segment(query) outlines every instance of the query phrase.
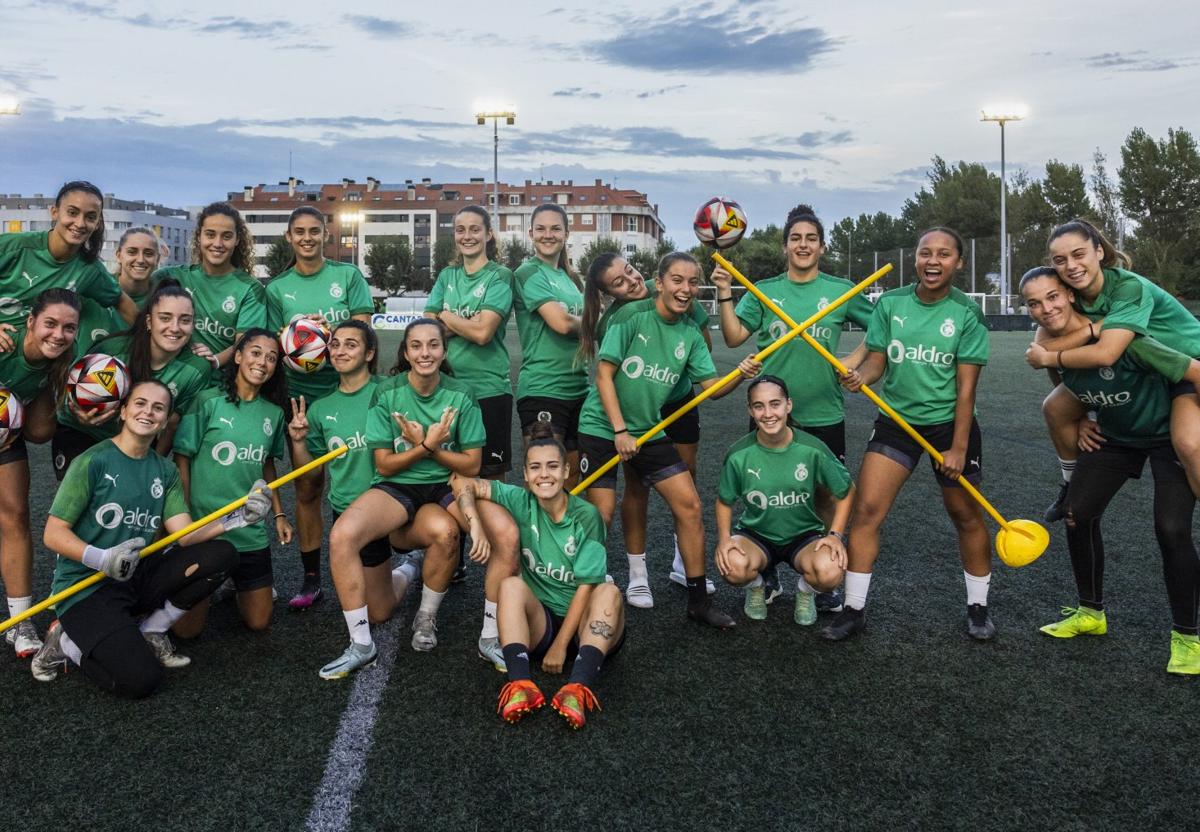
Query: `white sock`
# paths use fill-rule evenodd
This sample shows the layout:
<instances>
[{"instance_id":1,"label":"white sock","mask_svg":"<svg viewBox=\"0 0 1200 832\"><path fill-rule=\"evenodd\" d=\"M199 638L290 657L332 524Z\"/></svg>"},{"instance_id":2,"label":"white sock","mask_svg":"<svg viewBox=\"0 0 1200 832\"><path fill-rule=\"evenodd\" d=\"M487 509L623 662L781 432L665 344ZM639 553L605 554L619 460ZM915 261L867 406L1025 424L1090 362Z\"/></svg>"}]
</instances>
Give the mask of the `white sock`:
<instances>
[{"instance_id":1,"label":"white sock","mask_svg":"<svg viewBox=\"0 0 1200 832\"><path fill-rule=\"evenodd\" d=\"M394 594L398 604L402 603L412 580L405 571L403 566L395 568L391 572L391 581Z\"/></svg>"},{"instance_id":2,"label":"white sock","mask_svg":"<svg viewBox=\"0 0 1200 832\"><path fill-rule=\"evenodd\" d=\"M974 576L964 571L964 576L967 593L967 601L968 605L976 604L987 605L989 587L991 574L984 576Z\"/></svg>"},{"instance_id":3,"label":"white sock","mask_svg":"<svg viewBox=\"0 0 1200 832\"><path fill-rule=\"evenodd\" d=\"M864 610L873 573L863 573L848 571L845 574L845 606L860 610Z\"/></svg>"},{"instance_id":4,"label":"white sock","mask_svg":"<svg viewBox=\"0 0 1200 832\"><path fill-rule=\"evenodd\" d=\"M422 613L428 613L435 616L446 593L445 591L441 592L436 592L432 590L427 586L423 586L419 610Z\"/></svg>"},{"instance_id":5,"label":"white sock","mask_svg":"<svg viewBox=\"0 0 1200 832\"><path fill-rule=\"evenodd\" d=\"M673 559L672 570L680 574L686 575L684 563L678 545L678 539L677 535L674 535L674 555Z\"/></svg>"},{"instance_id":6,"label":"white sock","mask_svg":"<svg viewBox=\"0 0 1200 832\"><path fill-rule=\"evenodd\" d=\"M1076 467L1077 461L1075 460L1067 460L1062 458L1058 458L1062 474L1063 481L1069 483Z\"/></svg>"},{"instance_id":7,"label":"white sock","mask_svg":"<svg viewBox=\"0 0 1200 832\"><path fill-rule=\"evenodd\" d=\"M394 572L398 571L406 576L410 584L418 578L420 574L419 569L419 563L407 558Z\"/></svg>"},{"instance_id":8,"label":"white sock","mask_svg":"<svg viewBox=\"0 0 1200 832\"><path fill-rule=\"evenodd\" d=\"M9 596L7 599L8 613L10 618L20 614L29 609L32 605L32 596L14 597Z\"/></svg>"},{"instance_id":9,"label":"white sock","mask_svg":"<svg viewBox=\"0 0 1200 832\"><path fill-rule=\"evenodd\" d=\"M629 581L630 585L637 584L644 585L648 585L648 574L645 553L639 554L627 553L629 568Z\"/></svg>"},{"instance_id":10,"label":"white sock","mask_svg":"<svg viewBox=\"0 0 1200 832\"><path fill-rule=\"evenodd\" d=\"M363 646L370 646L373 642L370 630L368 611L368 607L364 606L351 610L342 610L352 643Z\"/></svg>"},{"instance_id":11,"label":"white sock","mask_svg":"<svg viewBox=\"0 0 1200 832\"><path fill-rule=\"evenodd\" d=\"M802 575L798 577L797 586L797 591L802 593L811 594L816 594L817 591L807 582L803 575Z\"/></svg>"},{"instance_id":12,"label":"white sock","mask_svg":"<svg viewBox=\"0 0 1200 832\"><path fill-rule=\"evenodd\" d=\"M162 608L151 613L141 622L140 629L142 633L164 633L187 612L176 607L171 602L167 601Z\"/></svg>"},{"instance_id":13,"label":"white sock","mask_svg":"<svg viewBox=\"0 0 1200 832\"><path fill-rule=\"evenodd\" d=\"M80 649L71 638L64 630L60 637L60 646L65 656L73 662L77 666L81 665L82 654Z\"/></svg>"},{"instance_id":14,"label":"white sock","mask_svg":"<svg viewBox=\"0 0 1200 832\"><path fill-rule=\"evenodd\" d=\"M497 602L485 600L483 621L480 638L482 639L498 638Z\"/></svg>"},{"instance_id":15,"label":"white sock","mask_svg":"<svg viewBox=\"0 0 1200 832\"><path fill-rule=\"evenodd\" d=\"M745 588L748 589L763 586L763 580L761 575L757 575L750 583L745 584Z\"/></svg>"}]
</instances>

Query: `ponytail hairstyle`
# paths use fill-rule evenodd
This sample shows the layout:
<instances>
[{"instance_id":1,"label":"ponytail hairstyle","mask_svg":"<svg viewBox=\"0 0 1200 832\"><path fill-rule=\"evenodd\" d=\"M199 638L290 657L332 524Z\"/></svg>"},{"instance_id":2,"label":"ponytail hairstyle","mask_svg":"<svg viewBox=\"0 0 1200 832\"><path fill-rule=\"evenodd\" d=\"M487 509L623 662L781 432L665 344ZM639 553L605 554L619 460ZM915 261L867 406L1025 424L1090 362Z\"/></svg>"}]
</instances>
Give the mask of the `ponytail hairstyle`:
<instances>
[{"instance_id":1,"label":"ponytail hairstyle","mask_svg":"<svg viewBox=\"0 0 1200 832\"><path fill-rule=\"evenodd\" d=\"M79 256L85 263L93 263L97 261L103 247L105 235L105 227L103 215L103 195L99 188L90 182L83 180L74 180L66 183L60 188L55 197L55 207L59 208L63 199L67 194L75 192L83 192L93 196L100 202L100 211L99 220L96 228L80 248Z\"/></svg>"},{"instance_id":2,"label":"ponytail hairstyle","mask_svg":"<svg viewBox=\"0 0 1200 832\"><path fill-rule=\"evenodd\" d=\"M790 393L786 382L778 376L770 374L761 374L753 379L748 385L746 391L746 399L748 407L751 403L753 390L758 386L765 383L773 384L780 388L786 399L791 399ZM786 421L788 426L799 431L801 428L789 412Z\"/></svg>"},{"instance_id":3,"label":"ponytail hairstyle","mask_svg":"<svg viewBox=\"0 0 1200 832\"><path fill-rule=\"evenodd\" d=\"M598 255L591 263L584 281L583 292L584 299L579 332L579 346L576 357L583 362L589 362L594 358L596 347L596 328L602 313L603 299L607 293L603 283L603 276L617 259L622 259L622 255L615 252L607 251Z\"/></svg>"},{"instance_id":4,"label":"ponytail hairstyle","mask_svg":"<svg viewBox=\"0 0 1200 832\"><path fill-rule=\"evenodd\" d=\"M128 330L120 334L129 338L127 364L132 382L136 384L153 378L153 370L151 366L151 343L150 320L154 310L165 298L184 298L194 307L192 296L174 279L166 278L160 281L135 318ZM179 354L191 348L185 344Z\"/></svg>"},{"instance_id":5,"label":"ponytail hairstyle","mask_svg":"<svg viewBox=\"0 0 1200 832\"><path fill-rule=\"evenodd\" d=\"M155 231L149 227L141 226L135 226L129 228L124 231L119 240L114 251L114 256L123 248L128 238L136 234L144 234L154 239L156 256L155 265L161 262L162 256L162 242ZM119 264L115 276L119 277L120 269Z\"/></svg>"},{"instance_id":6,"label":"ponytail hairstyle","mask_svg":"<svg viewBox=\"0 0 1200 832\"><path fill-rule=\"evenodd\" d=\"M212 202L203 209L197 219L192 241L192 258L193 264L201 263L200 243L204 224L208 218L219 215L227 217L233 221L235 226L236 241L230 262L233 268L250 273L255 265L254 240L245 221L237 210L229 202Z\"/></svg>"},{"instance_id":7,"label":"ponytail hairstyle","mask_svg":"<svg viewBox=\"0 0 1200 832\"><path fill-rule=\"evenodd\" d=\"M377 372L379 356L378 336L373 328L363 321L351 318L335 326L331 334L335 335L339 331L345 329L352 329L359 333L363 340L367 352L374 353L366 365L369 372L373 377Z\"/></svg>"},{"instance_id":8,"label":"ponytail hairstyle","mask_svg":"<svg viewBox=\"0 0 1200 832\"><path fill-rule=\"evenodd\" d=\"M1053 230L1048 239L1048 245L1058 238L1067 234L1073 233L1081 235L1093 245L1102 249L1101 266L1105 268L1116 268L1132 269L1132 259L1125 253L1117 249L1093 223L1081 218L1075 218L1066 223L1059 225Z\"/></svg>"},{"instance_id":9,"label":"ponytail hairstyle","mask_svg":"<svg viewBox=\"0 0 1200 832\"><path fill-rule=\"evenodd\" d=\"M534 209L530 217L530 224L531 228L539 213L550 211L557 213L563 222L564 231L569 232L570 224L568 215L563 207L555 203L543 203ZM566 242L564 241L563 247L559 255L559 261L555 266L566 273L573 283L582 290L582 282L572 266L568 254Z\"/></svg>"},{"instance_id":10,"label":"ponytail hairstyle","mask_svg":"<svg viewBox=\"0 0 1200 832\"><path fill-rule=\"evenodd\" d=\"M37 295L29 313L29 319L37 318L51 305L64 305L74 310L78 317L81 312L81 303L77 294L70 290L59 288L52 288L43 291ZM52 361L45 369L44 374L48 378L52 392L62 390L69 370L75 359L75 350L69 346L62 355ZM21 349L22 345L18 344L13 349ZM76 337L78 340L78 329Z\"/></svg>"},{"instance_id":11,"label":"ponytail hairstyle","mask_svg":"<svg viewBox=\"0 0 1200 832\"><path fill-rule=\"evenodd\" d=\"M528 452L536 447L554 447L558 453L560 460L566 462L567 452L564 445L555 435L550 422L535 421L529 431L529 442L526 449L526 462L528 458Z\"/></svg>"},{"instance_id":12,"label":"ponytail hairstyle","mask_svg":"<svg viewBox=\"0 0 1200 832\"><path fill-rule=\"evenodd\" d=\"M302 216L309 216L314 218L320 223L323 234L326 228L326 218L323 212L315 207L310 205L301 205L292 211L288 218L287 227L287 231L290 232L295 221ZM289 263L285 269L285 271L296 265L297 259L294 248L289 245L292 251ZM324 239L322 242L322 256L324 251Z\"/></svg>"},{"instance_id":13,"label":"ponytail hairstyle","mask_svg":"<svg viewBox=\"0 0 1200 832\"><path fill-rule=\"evenodd\" d=\"M963 238L959 232L947 226L933 226L921 232L918 236L918 248L920 241L930 234L935 233L943 233L949 236L953 239L955 247L960 259L964 258L965 246Z\"/></svg>"},{"instance_id":14,"label":"ponytail hairstyle","mask_svg":"<svg viewBox=\"0 0 1200 832\"><path fill-rule=\"evenodd\" d=\"M234 354L243 353L246 345L252 340L265 337L273 341L278 351L278 359L273 374L260 386L259 396L286 411L288 403L288 398L281 346L276 333L261 327L251 327L239 338L234 347ZM222 371L223 383L227 401L239 406L241 401L237 389L237 379L240 367L232 358Z\"/></svg>"},{"instance_id":15,"label":"ponytail hairstyle","mask_svg":"<svg viewBox=\"0 0 1200 832\"><path fill-rule=\"evenodd\" d=\"M656 277L661 280L673 265L680 262L686 262L694 265L700 274L703 274L699 261L694 256L689 253L680 251L675 251L664 255L659 261L656 272Z\"/></svg>"},{"instance_id":16,"label":"ponytail hairstyle","mask_svg":"<svg viewBox=\"0 0 1200 832\"><path fill-rule=\"evenodd\" d=\"M1056 269L1046 266L1039 266L1030 269L1021 276L1018 285L1018 293L1022 294L1026 285L1036 279L1047 277L1056 279L1067 288L1070 289L1062 280Z\"/></svg>"},{"instance_id":17,"label":"ponytail hairstyle","mask_svg":"<svg viewBox=\"0 0 1200 832\"><path fill-rule=\"evenodd\" d=\"M497 261L499 256L497 240L493 232L490 215L481 205L466 205L458 210L454 216L455 220L462 213L472 213L481 218L485 230L490 236L486 243L485 250L486 259L490 261ZM462 263L461 253L457 253L454 263Z\"/></svg>"},{"instance_id":18,"label":"ponytail hairstyle","mask_svg":"<svg viewBox=\"0 0 1200 832\"><path fill-rule=\"evenodd\" d=\"M410 371L412 366L405 354L408 337L413 330L419 327L430 326L437 328L444 347L446 343L446 328L439 319L422 317L411 321L404 329L402 340L398 350L396 363L390 371L389 375L397 375ZM454 375L448 358L443 358L439 369L441 373L450 376Z\"/></svg>"},{"instance_id":19,"label":"ponytail hairstyle","mask_svg":"<svg viewBox=\"0 0 1200 832\"><path fill-rule=\"evenodd\" d=\"M806 204L799 204L788 213L783 230L783 239L786 244L792 226L799 222L811 223L817 229L821 246L826 245L824 225L816 215L814 209Z\"/></svg>"}]
</instances>

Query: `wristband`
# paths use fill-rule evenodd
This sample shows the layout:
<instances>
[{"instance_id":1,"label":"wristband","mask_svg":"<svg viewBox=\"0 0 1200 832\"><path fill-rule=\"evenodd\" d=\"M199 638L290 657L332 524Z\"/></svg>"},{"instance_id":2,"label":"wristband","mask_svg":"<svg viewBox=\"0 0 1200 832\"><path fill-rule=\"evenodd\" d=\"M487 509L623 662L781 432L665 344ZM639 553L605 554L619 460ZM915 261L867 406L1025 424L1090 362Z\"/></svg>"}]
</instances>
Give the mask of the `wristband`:
<instances>
[{"instance_id":1,"label":"wristband","mask_svg":"<svg viewBox=\"0 0 1200 832\"><path fill-rule=\"evenodd\" d=\"M733 298L731 296L723 298L719 297L717 299L717 303L723 303L732 302Z\"/></svg>"},{"instance_id":2,"label":"wristband","mask_svg":"<svg viewBox=\"0 0 1200 832\"><path fill-rule=\"evenodd\" d=\"M1056 361L1057 365L1057 369L1061 371L1065 369L1062 362L1063 351L1061 350L1057 352L1057 357Z\"/></svg>"},{"instance_id":3,"label":"wristband","mask_svg":"<svg viewBox=\"0 0 1200 832\"><path fill-rule=\"evenodd\" d=\"M285 513L281 512L274 515L274 519L278 520L279 518L283 518L286 516Z\"/></svg>"},{"instance_id":4,"label":"wristband","mask_svg":"<svg viewBox=\"0 0 1200 832\"><path fill-rule=\"evenodd\" d=\"M826 535L834 537L844 544L846 544L847 540L843 533L830 529Z\"/></svg>"},{"instance_id":5,"label":"wristband","mask_svg":"<svg viewBox=\"0 0 1200 832\"><path fill-rule=\"evenodd\" d=\"M424 439L418 444L430 454L435 452L425 444Z\"/></svg>"},{"instance_id":6,"label":"wristband","mask_svg":"<svg viewBox=\"0 0 1200 832\"><path fill-rule=\"evenodd\" d=\"M220 369L219 359L215 354L207 356L208 361L212 364L215 371Z\"/></svg>"},{"instance_id":7,"label":"wristband","mask_svg":"<svg viewBox=\"0 0 1200 832\"><path fill-rule=\"evenodd\" d=\"M626 434L628 433L628 429L627 428L623 428L619 430L614 430L614 435Z\"/></svg>"}]
</instances>

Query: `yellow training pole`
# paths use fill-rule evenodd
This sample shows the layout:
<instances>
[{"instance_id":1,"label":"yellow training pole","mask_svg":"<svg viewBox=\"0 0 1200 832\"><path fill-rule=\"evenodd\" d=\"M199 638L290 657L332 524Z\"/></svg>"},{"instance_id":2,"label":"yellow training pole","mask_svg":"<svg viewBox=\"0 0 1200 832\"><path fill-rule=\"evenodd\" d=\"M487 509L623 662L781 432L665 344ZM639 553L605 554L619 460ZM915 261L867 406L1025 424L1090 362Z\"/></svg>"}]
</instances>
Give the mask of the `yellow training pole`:
<instances>
[{"instance_id":1,"label":"yellow training pole","mask_svg":"<svg viewBox=\"0 0 1200 832\"><path fill-rule=\"evenodd\" d=\"M247 497L244 496L191 523L182 529L148 545L140 551L139 558L144 558L169 546L180 539L244 505ZM98 583L106 577L101 571L95 573L67 588L50 596L27 610L0 623L0 633L31 617L86 588ZM314 469L323 465L348 451L348 446L343 445L280 477L268 484L269 489L274 490Z\"/></svg>"},{"instance_id":2,"label":"yellow training pole","mask_svg":"<svg viewBox=\"0 0 1200 832\"><path fill-rule=\"evenodd\" d=\"M793 328L753 357L760 362L800 334L805 335L804 330L848 301L891 270L892 266L888 264L856 285L805 321L799 324L789 321ZM740 370L735 369L664 419L635 441L639 447L655 435L672 424L688 412L735 380L740 376ZM572 494L579 494L586 490L594 481L620 462L619 453L592 473L571 491Z\"/></svg>"},{"instance_id":3,"label":"yellow training pole","mask_svg":"<svg viewBox=\"0 0 1200 832\"><path fill-rule=\"evenodd\" d=\"M893 409L864 383L860 390L940 464L943 460L941 453L936 450ZM794 324L791 318L719 253L714 253L712 258L751 292L772 312L788 325ZM1028 535L1027 530L1009 523L976 488L960 474L957 481L989 514L1005 530ZM849 372L846 367L807 332L803 332L802 337L811 346L843 376Z\"/></svg>"}]
</instances>

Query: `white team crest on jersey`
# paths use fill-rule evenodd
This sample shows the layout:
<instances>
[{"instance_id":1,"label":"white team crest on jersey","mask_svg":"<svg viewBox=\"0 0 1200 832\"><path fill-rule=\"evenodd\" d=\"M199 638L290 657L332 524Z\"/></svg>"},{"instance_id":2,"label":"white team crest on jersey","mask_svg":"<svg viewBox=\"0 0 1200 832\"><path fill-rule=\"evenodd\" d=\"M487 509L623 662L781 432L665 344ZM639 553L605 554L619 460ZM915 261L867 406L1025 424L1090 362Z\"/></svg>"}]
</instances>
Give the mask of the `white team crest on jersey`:
<instances>
[{"instance_id":1,"label":"white team crest on jersey","mask_svg":"<svg viewBox=\"0 0 1200 832\"><path fill-rule=\"evenodd\" d=\"M473 296L477 298L481 298L484 296L487 286L482 284L473 291Z\"/></svg>"},{"instance_id":2,"label":"white team crest on jersey","mask_svg":"<svg viewBox=\"0 0 1200 832\"><path fill-rule=\"evenodd\" d=\"M808 469L805 463L799 463L794 472L794 477L797 481L802 482L806 481L809 475Z\"/></svg>"},{"instance_id":3,"label":"white team crest on jersey","mask_svg":"<svg viewBox=\"0 0 1200 832\"><path fill-rule=\"evenodd\" d=\"M155 478L151 484L150 493L154 499L158 499L162 497L164 492L163 484L160 478Z\"/></svg>"},{"instance_id":4,"label":"white team crest on jersey","mask_svg":"<svg viewBox=\"0 0 1200 832\"><path fill-rule=\"evenodd\" d=\"M674 355L676 359L681 360L684 358L685 352L685 347L682 341L677 344L677 345L674 351Z\"/></svg>"},{"instance_id":5,"label":"white team crest on jersey","mask_svg":"<svg viewBox=\"0 0 1200 832\"><path fill-rule=\"evenodd\" d=\"M222 310L227 313L231 313L235 311L236 307L236 302L233 296L227 296L222 303Z\"/></svg>"},{"instance_id":6,"label":"white team crest on jersey","mask_svg":"<svg viewBox=\"0 0 1200 832\"><path fill-rule=\"evenodd\" d=\"M1111 367L1101 367L1099 370L1099 376L1106 381L1112 381L1115 377L1115 373Z\"/></svg>"},{"instance_id":7,"label":"white team crest on jersey","mask_svg":"<svg viewBox=\"0 0 1200 832\"><path fill-rule=\"evenodd\" d=\"M172 381L167 384L169 390L173 399L178 396L178 389L176 384Z\"/></svg>"},{"instance_id":8,"label":"white team crest on jersey","mask_svg":"<svg viewBox=\"0 0 1200 832\"><path fill-rule=\"evenodd\" d=\"M564 553L569 557L574 557L577 551L577 546L574 535L570 535L564 547Z\"/></svg>"},{"instance_id":9,"label":"white team crest on jersey","mask_svg":"<svg viewBox=\"0 0 1200 832\"><path fill-rule=\"evenodd\" d=\"M823 296L824 297L819 298L817 305L817 310L823 310L828 306L830 302L828 298Z\"/></svg>"},{"instance_id":10,"label":"white team crest on jersey","mask_svg":"<svg viewBox=\"0 0 1200 832\"><path fill-rule=\"evenodd\" d=\"M332 298L339 298L343 295L343 290L340 284L333 283L329 289L329 293Z\"/></svg>"},{"instance_id":11,"label":"white team crest on jersey","mask_svg":"<svg viewBox=\"0 0 1200 832\"><path fill-rule=\"evenodd\" d=\"M263 424L263 431L266 436L271 436L274 429L270 418L265 418Z\"/></svg>"},{"instance_id":12,"label":"white team crest on jersey","mask_svg":"<svg viewBox=\"0 0 1200 832\"><path fill-rule=\"evenodd\" d=\"M956 333L956 328L953 319L946 318L941 325L940 330L941 335L945 337L951 337Z\"/></svg>"}]
</instances>

